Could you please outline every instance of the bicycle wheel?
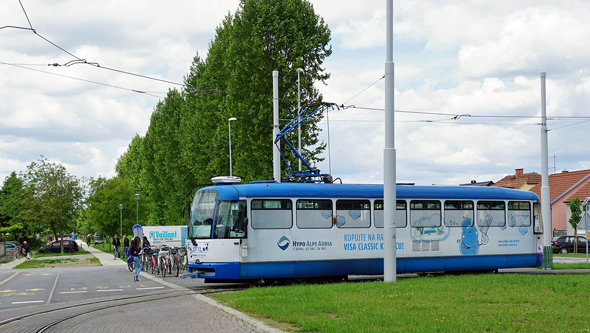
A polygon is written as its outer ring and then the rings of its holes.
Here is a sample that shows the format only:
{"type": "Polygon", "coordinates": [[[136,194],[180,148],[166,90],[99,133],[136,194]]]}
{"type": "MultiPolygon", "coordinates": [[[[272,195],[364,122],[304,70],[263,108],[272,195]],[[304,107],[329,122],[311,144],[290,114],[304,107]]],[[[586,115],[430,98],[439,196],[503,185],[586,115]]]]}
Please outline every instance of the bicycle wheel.
{"type": "Polygon", "coordinates": [[[179,262],[177,261],[175,261],[174,264],[175,268],[174,266],[175,276],[177,277],[179,276],[180,266],[179,262]]]}
{"type": "Polygon", "coordinates": [[[162,263],[161,271],[162,273],[162,278],[165,278],[167,269],[166,264],[163,260],[162,263]]]}
{"type": "Polygon", "coordinates": [[[134,261],[130,262],[128,262],[128,268],[130,272],[133,272],[134,270],[134,261]]]}
{"type": "Polygon", "coordinates": [[[17,251],[15,255],[15,259],[18,260],[20,260],[22,258],[22,254],[21,251],[17,251]]]}

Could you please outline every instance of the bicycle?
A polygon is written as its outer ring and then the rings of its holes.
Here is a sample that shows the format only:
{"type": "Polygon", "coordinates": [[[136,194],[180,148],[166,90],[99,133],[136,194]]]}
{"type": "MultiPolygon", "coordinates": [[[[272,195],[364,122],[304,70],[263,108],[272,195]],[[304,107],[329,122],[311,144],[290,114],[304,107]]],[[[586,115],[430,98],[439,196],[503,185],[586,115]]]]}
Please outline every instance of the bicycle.
{"type": "Polygon", "coordinates": [[[146,272],[150,272],[151,270],[151,248],[145,247],[142,252],[140,259],[142,263],[142,269],[146,272]]]}
{"type": "Polygon", "coordinates": [[[163,245],[160,249],[159,253],[158,254],[158,266],[163,278],[165,278],[167,270],[169,269],[169,263],[168,265],[169,258],[170,248],[165,245],[163,245]]]}
{"type": "Polygon", "coordinates": [[[157,275],[159,274],[158,257],[159,249],[156,247],[152,247],[151,250],[151,254],[150,258],[151,264],[150,262],[151,272],[152,274],[157,275]]]}
{"type": "Polygon", "coordinates": [[[171,269],[172,271],[175,275],[177,277],[179,276],[180,266],[180,248],[175,247],[175,248],[172,249],[172,262],[171,269]]]}
{"type": "Polygon", "coordinates": [[[130,263],[128,260],[128,268],[131,273],[132,271],[133,273],[134,269],[135,264],[133,259],[130,263]]]}

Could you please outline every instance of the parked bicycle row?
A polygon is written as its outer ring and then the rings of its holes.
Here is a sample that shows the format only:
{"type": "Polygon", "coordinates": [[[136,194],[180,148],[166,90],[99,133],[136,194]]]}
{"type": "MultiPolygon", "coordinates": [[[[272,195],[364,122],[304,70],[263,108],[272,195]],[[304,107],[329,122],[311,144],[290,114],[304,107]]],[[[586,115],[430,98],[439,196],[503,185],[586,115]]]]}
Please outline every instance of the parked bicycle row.
{"type": "MultiPolygon", "coordinates": [[[[143,271],[153,274],[157,276],[159,275],[163,278],[167,275],[179,276],[180,272],[188,271],[188,260],[186,248],[180,247],[170,247],[163,245],[159,247],[155,246],[143,247],[141,252],[139,258],[143,271]]],[[[128,268],[132,273],[135,268],[135,264],[133,260],[128,260],[128,268]]]]}

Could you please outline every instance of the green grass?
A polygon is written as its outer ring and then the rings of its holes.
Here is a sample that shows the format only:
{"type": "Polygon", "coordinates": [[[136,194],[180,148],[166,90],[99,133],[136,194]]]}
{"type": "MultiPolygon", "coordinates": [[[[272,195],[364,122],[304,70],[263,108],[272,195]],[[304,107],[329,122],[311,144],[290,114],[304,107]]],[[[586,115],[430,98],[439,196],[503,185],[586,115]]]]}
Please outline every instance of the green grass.
{"type": "Polygon", "coordinates": [[[252,287],[243,291],[212,295],[219,301],[231,307],[287,324],[300,331],[309,332],[497,332],[536,332],[587,331],[590,327],[590,313],[587,309],[590,302],[590,274],[557,275],[513,274],[482,274],[478,275],[445,276],[398,279],[396,283],[373,282],[265,287],[252,287]]]}
{"type": "MultiPolygon", "coordinates": [[[[586,253],[585,252],[583,253],[579,253],[575,254],[571,253],[565,254],[555,254],[552,256],[557,257],[586,257],[586,253]]],[[[590,253],[589,256],[590,258],[590,253]]]]}
{"type": "Polygon", "coordinates": [[[553,269],[558,269],[556,270],[563,269],[590,269],[590,264],[582,263],[555,263],[554,261],[553,265],[553,269]]]}
{"type": "Polygon", "coordinates": [[[106,244],[103,243],[103,244],[92,245],[90,246],[98,250],[102,251],[106,253],[112,254],[113,252],[113,250],[112,245],[106,244]]]}
{"type": "MultiPolygon", "coordinates": [[[[81,259],[69,258],[60,258],[58,259],[52,259],[32,260],[28,260],[24,261],[20,264],[14,267],[14,269],[40,268],[43,268],[63,264],[73,264],[77,263],[81,259]]],[[[95,264],[93,263],[101,265],[99,259],[94,257],[92,258],[88,258],[89,262],[95,264]]]]}

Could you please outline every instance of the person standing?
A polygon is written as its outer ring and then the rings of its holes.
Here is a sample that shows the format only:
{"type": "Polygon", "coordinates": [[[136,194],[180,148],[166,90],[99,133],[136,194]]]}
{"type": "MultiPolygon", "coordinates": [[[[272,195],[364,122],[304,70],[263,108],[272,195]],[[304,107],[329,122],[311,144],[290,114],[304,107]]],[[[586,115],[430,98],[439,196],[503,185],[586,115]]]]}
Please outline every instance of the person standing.
{"type": "Polygon", "coordinates": [[[129,248],[130,243],[128,238],[124,234],[123,247],[124,245],[123,254],[125,257],[125,259],[127,259],[127,255],[129,248]]]}
{"type": "Polygon", "coordinates": [[[117,234],[115,234],[113,239],[112,244],[114,248],[113,250],[114,260],[118,259],[117,258],[117,256],[120,260],[120,251],[119,249],[121,244],[119,239],[117,238],[117,234]]]}
{"type": "Polygon", "coordinates": [[[129,251],[133,258],[135,266],[134,279],[135,283],[139,281],[139,274],[142,268],[141,261],[140,262],[141,246],[141,242],[139,237],[135,236],[131,245],[131,247],[129,251]]]}

